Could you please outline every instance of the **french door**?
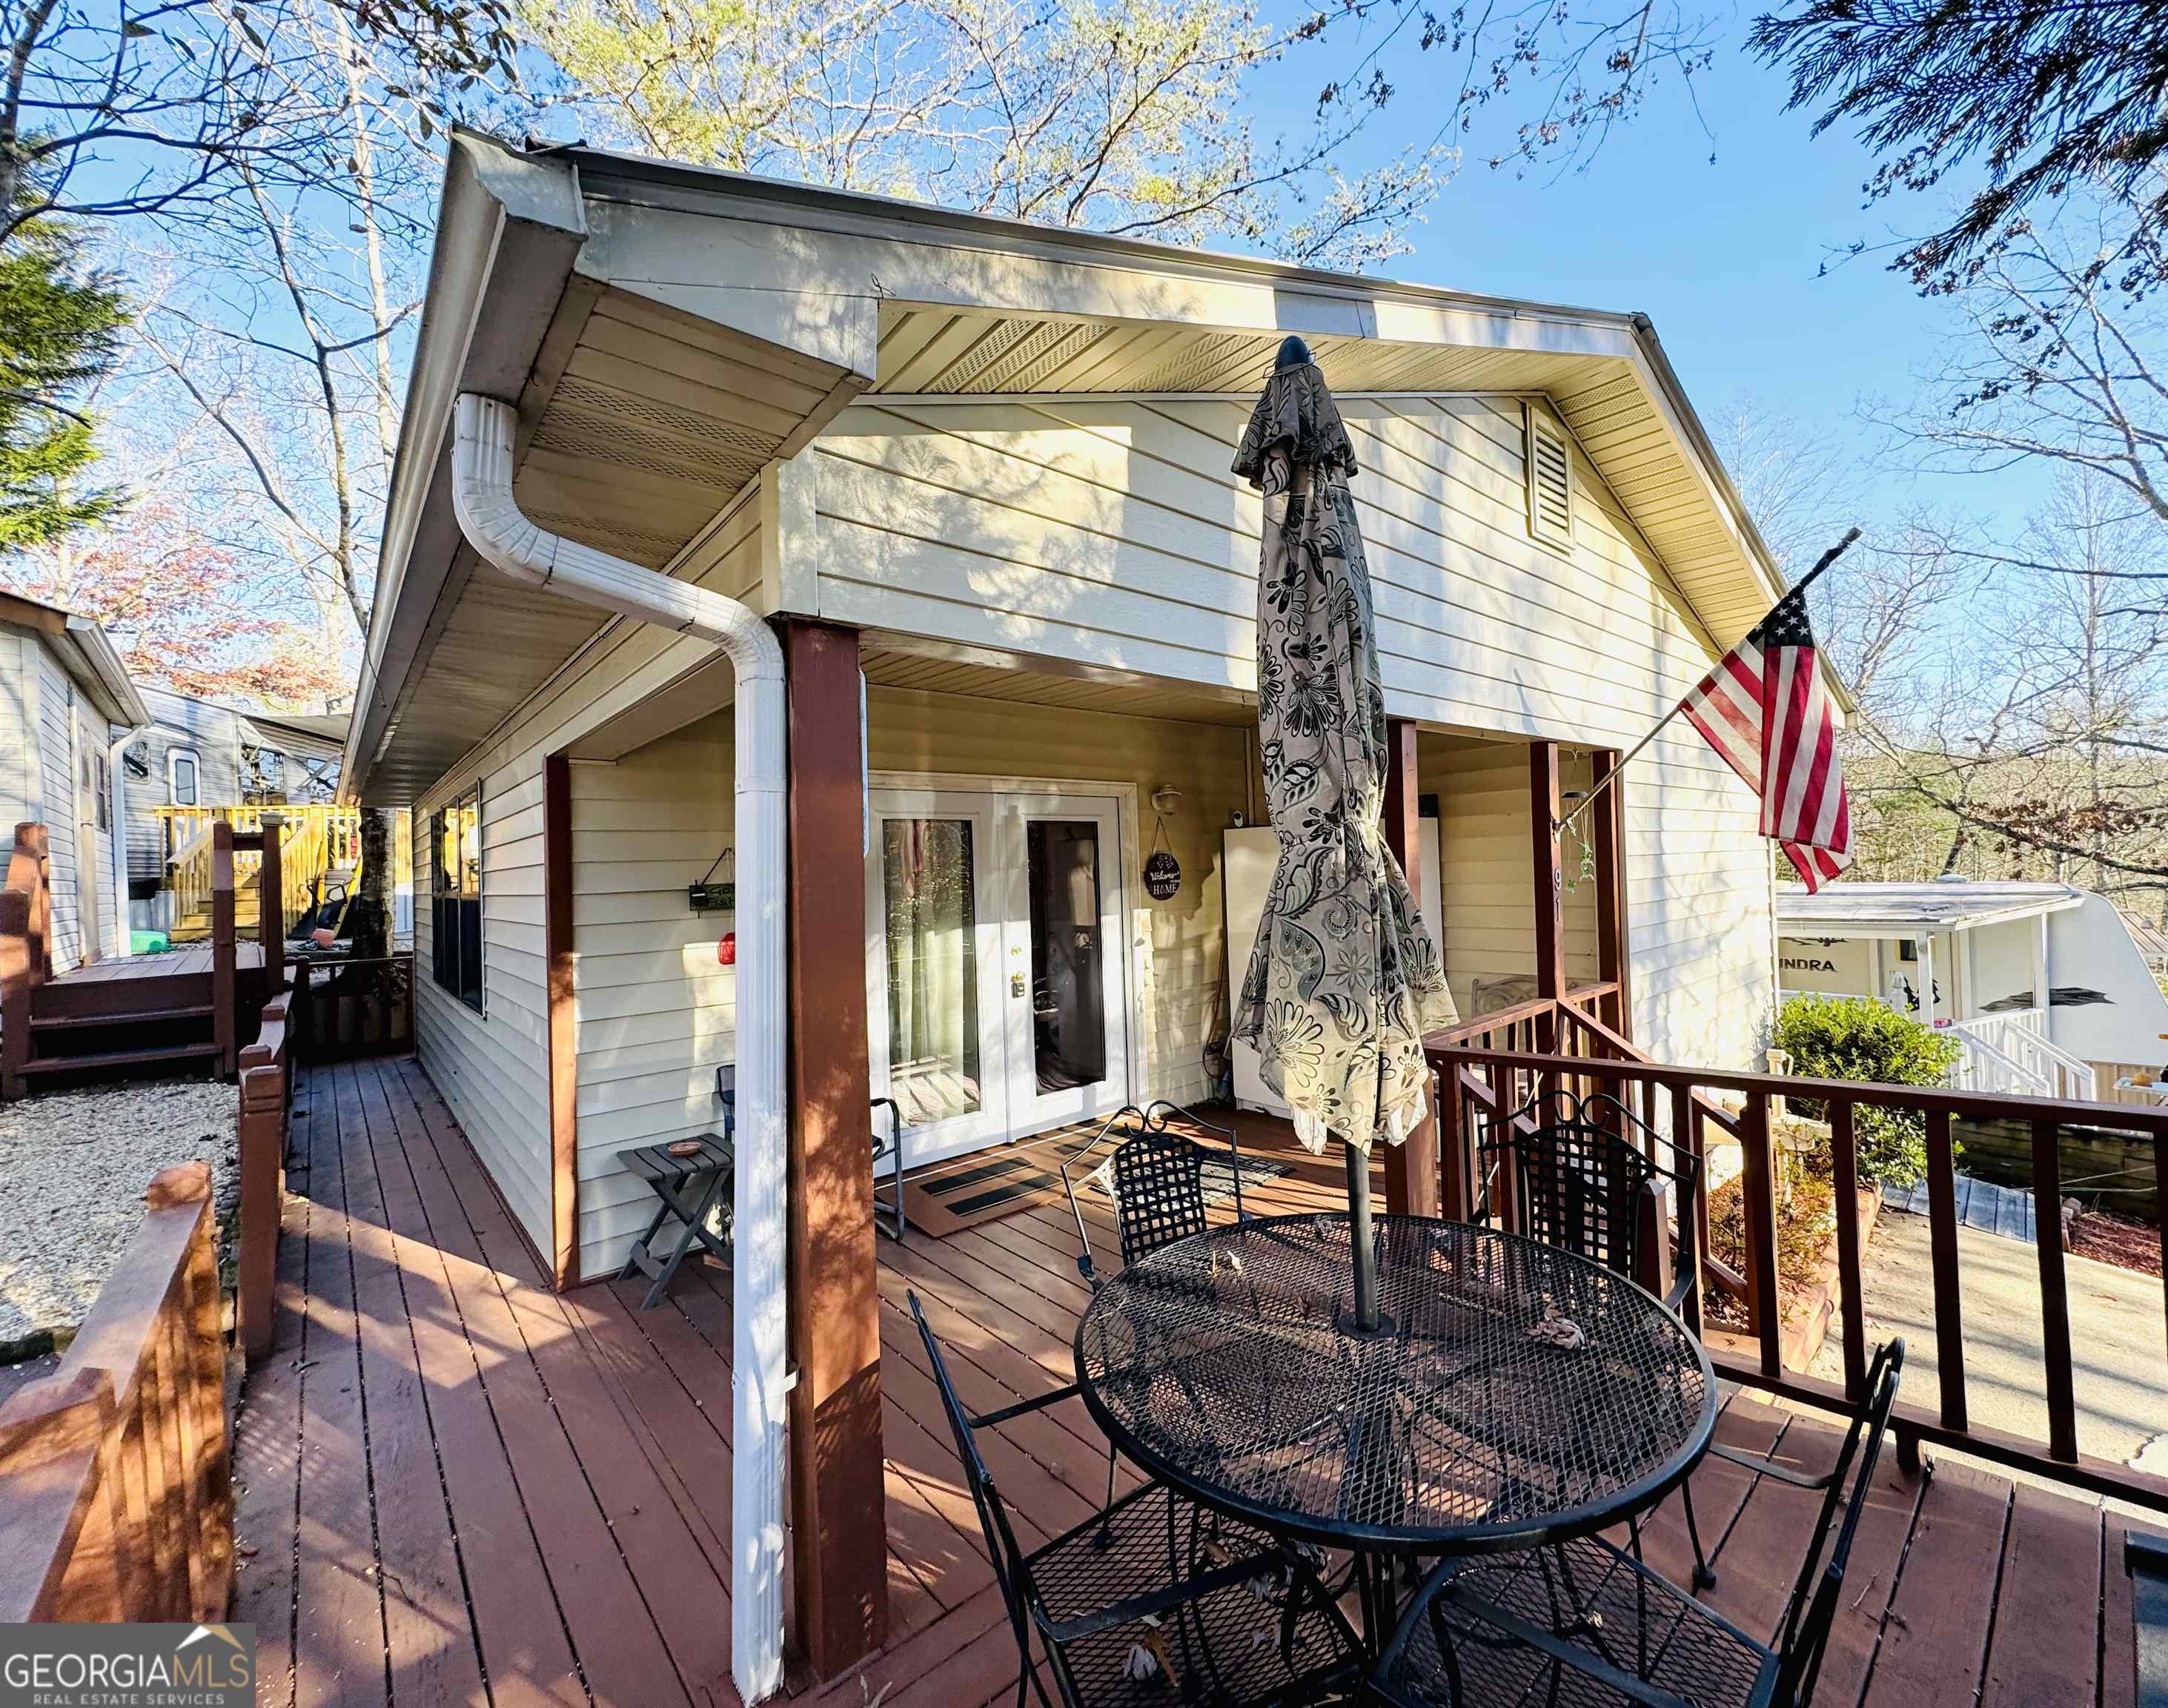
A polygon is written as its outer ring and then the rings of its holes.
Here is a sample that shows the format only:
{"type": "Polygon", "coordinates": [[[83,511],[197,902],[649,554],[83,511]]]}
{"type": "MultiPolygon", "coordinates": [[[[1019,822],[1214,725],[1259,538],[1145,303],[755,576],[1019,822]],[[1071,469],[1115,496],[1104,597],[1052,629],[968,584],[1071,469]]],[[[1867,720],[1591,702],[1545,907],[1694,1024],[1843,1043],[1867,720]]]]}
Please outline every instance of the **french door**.
{"type": "Polygon", "coordinates": [[[914,1165],[1116,1109],[1128,1100],[1128,1021],[1119,806],[1112,797],[1055,793],[882,789],[871,794],[868,870],[868,991],[872,1077],[876,1093],[894,1098],[901,1110],[914,1165]]]}

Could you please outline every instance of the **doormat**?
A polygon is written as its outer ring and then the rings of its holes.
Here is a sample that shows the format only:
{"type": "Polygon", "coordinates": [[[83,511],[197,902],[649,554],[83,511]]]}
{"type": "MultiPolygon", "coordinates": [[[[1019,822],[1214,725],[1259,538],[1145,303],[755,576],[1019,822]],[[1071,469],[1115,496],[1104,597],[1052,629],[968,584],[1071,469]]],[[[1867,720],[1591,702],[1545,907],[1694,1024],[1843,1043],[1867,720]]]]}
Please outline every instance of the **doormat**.
{"type": "MultiPolygon", "coordinates": [[[[904,1199],[911,1230],[938,1239],[968,1228],[1018,1214],[1049,1201],[1066,1204],[1060,1167],[1089,1147],[1103,1124],[1092,1123],[935,1165],[905,1178],[904,1199]]],[[[1246,1156],[1241,1159],[1245,1183],[1286,1178],[1295,1171],[1289,1163],[1246,1156]]],[[[1225,1163],[1207,1161],[1204,1184],[1208,1203],[1232,1196],[1232,1169],[1225,1163]]],[[[1112,1200],[1103,1187],[1097,1195],[1102,1202],[1112,1200]]]]}

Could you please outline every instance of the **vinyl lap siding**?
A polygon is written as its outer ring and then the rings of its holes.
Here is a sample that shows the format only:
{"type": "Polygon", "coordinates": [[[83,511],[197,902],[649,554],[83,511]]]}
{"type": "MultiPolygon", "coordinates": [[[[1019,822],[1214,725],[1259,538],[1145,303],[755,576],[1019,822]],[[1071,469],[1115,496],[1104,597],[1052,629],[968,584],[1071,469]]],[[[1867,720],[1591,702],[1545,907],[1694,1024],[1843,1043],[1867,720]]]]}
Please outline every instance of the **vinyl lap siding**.
{"type": "MultiPolygon", "coordinates": [[[[598,622],[598,636],[430,790],[415,811],[417,1053],[538,1251],[547,1253],[552,1239],[544,959],[542,775],[544,760],[716,656],[713,645],[646,625],[598,622]],[[485,1013],[478,1016],[431,980],[428,815],[480,778],[482,786],[485,1013]]],[[[757,596],[761,583],[758,506],[747,503],[718,527],[684,570],[687,578],[737,597],[757,596]]],[[[726,770],[714,785],[726,802],[731,785],[726,770]]],[[[582,1183],[583,1202],[598,1189],[582,1183]]]]}
{"type": "Polygon", "coordinates": [[[35,779],[29,732],[35,705],[29,673],[36,646],[13,630],[0,629],[0,830],[11,842],[14,824],[33,817],[30,800],[35,779]]]}
{"type": "MultiPolygon", "coordinates": [[[[1254,581],[1261,503],[1227,469],[1246,412],[1232,402],[1060,401],[859,403],[815,443],[820,614],[837,620],[1246,690],[1254,689],[1254,581]]],[[[1711,649],[1654,556],[1586,460],[1574,451],[1574,543],[1566,551],[1528,538],[1523,418],[1516,398],[1462,396],[1342,402],[1363,471],[1353,483],[1373,578],[1380,663],[1392,714],[1471,732],[1623,749],[1681,698],[1708,668],[1711,649]]],[[[1772,998],[1769,874],[1749,794],[1687,729],[1661,737],[1627,776],[1629,939],[1639,1035],[1661,1054],[1711,1065],[1746,1066],[1772,998]]],[[[1518,846],[1527,848],[1524,759],[1518,846]]]]}
{"type": "Polygon", "coordinates": [[[656,1204],[650,1190],[616,1165],[618,1152],[721,1128],[714,1070],[735,1058],[735,971],[720,965],[716,944],[736,924],[733,914],[692,912],[686,886],[702,878],[731,839],[734,822],[732,719],[724,713],[646,745],[608,764],[575,763],[570,771],[573,871],[581,1274],[590,1277],[622,1266],[628,1242],[645,1228],[656,1204]]]}
{"type": "Polygon", "coordinates": [[[64,670],[41,646],[36,648],[39,678],[37,694],[39,759],[42,786],[34,816],[47,825],[52,902],[51,958],[56,973],[70,970],[81,961],[84,944],[77,881],[77,790],[74,687],[64,670]]]}

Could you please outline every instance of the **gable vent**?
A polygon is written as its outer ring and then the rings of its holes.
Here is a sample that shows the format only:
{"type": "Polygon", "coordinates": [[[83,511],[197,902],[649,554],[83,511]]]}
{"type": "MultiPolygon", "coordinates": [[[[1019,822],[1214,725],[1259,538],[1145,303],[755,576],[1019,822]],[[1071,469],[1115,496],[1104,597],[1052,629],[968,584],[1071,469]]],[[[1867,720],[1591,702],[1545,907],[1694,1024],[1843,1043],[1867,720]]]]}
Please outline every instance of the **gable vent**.
{"type": "Polygon", "coordinates": [[[1562,431],[1532,402],[1525,405],[1529,526],[1532,535],[1540,540],[1561,546],[1571,545],[1572,466],[1570,448],[1562,431]]]}

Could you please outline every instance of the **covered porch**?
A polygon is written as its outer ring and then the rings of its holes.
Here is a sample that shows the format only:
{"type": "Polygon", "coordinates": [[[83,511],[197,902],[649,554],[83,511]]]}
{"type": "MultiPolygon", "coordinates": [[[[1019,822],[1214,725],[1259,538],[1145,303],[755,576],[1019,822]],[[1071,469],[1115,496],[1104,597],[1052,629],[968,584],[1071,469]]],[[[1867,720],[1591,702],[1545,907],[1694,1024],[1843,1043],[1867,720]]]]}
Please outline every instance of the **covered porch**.
{"type": "MultiPolygon", "coordinates": [[[[258,1626],[262,1702],[736,1703],[729,1671],[730,1278],[688,1264],[666,1306],[640,1312],[634,1287],[606,1282],[556,1294],[426,1073],[410,1058],[315,1069],[297,1087],[273,1354],[258,1367],[239,1424],[237,1617],[258,1626]]],[[[880,1242],[878,1269],[884,1541],[887,1637],[879,1652],[821,1687],[794,1670],[791,1695],[862,1708],[980,1708],[1014,1699],[1014,1642],[904,1301],[912,1289],[925,1301],[970,1406],[996,1407],[1068,1381],[1074,1319],[1084,1300],[1065,1210],[1049,1205],[936,1242],[880,1242]]],[[[1969,1459],[1930,1448],[1916,1471],[1886,1455],[1861,1529],[1818,1704],[2130,1704],[2134,1699],[2130,1581],[2122,1570],[2123,1518],[2092,1498],[2010,1482],[1969,1459]]],[[[1800,1492],[1714,1460],[1696,1473],[1696,1499],[1719,1578],[1711,1604],[1751,1631],[1772,1626],[1804,1540],[1800,1492]]],[[[987,1438],[995,1474],[1034,1542],[1086,1519],[1103,1494],[1103,1442],[1073,1404],[987,1438]]],[[[1829,1462],[1837,1437],[1824,1421],[1733,1389],[1717,1428],[1719,1440],[1810,1471],[1829,1462]]],[[[1338,1167],[1283,1147],[1294,1172],[1259,1189],[1259,1209],[1326,1207],[1336,1198],[1338,1167]]],[[[1652,1562],[1683,1581],[1691,1562],[1675,1501],[1648,1530],[1652,1562]]]]}

